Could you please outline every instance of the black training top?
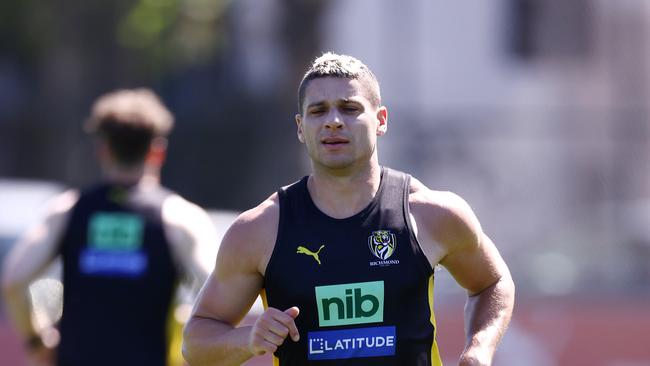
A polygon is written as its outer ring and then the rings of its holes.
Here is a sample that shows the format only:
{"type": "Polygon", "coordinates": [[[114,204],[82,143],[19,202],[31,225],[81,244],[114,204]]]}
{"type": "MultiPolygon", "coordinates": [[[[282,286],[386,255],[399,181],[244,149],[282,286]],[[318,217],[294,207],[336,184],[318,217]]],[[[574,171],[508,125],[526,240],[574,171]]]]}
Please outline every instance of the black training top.
{"type": "Polygon", "coordinates": [[[287,338],[275,353],[275,364],[291,366],[314,364],[331,365],[441,365],[435,338],[435,321],[433,313],[433,271],[422,251],[411,228],[408,201],[410,175],[386,168],[382,168],[381,181],[377,194],[366,208],[354,216],[343,219],[335,219],[326,215],[315,206],[307,189],[307,177],[279,191],[280,215],[277,241],[266,271],[264,289],[265,305],[283,310],[296,305],[301,311],[295,322],[301,335],[299,343],[287,338]]]}
{"type": "Polygon", "coordinates": [[[60,326],[61,340],[58,351],[58,366],[125,366],[130,365],[165,366],[167,353],[167,319],[178,276],[172,257],[170,246],[165,237],[161,214],[162,201],[171,193],[160,187],[143,189],[136,187],[101,185],[84,191],[72,211],[69,223],[60,245],[60,252],[63,258],[63,278],[64,292],[63,313],[60,326]]]}

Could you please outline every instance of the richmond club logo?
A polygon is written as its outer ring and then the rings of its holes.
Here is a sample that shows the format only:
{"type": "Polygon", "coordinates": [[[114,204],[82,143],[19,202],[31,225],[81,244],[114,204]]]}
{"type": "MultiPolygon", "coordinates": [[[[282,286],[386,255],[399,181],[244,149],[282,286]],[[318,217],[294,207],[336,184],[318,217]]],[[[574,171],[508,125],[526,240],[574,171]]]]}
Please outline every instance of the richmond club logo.
{"type": "Polygon", "coordinates": [[[384,261],[391,257],[395,250],[396,246],[396,238],[394,234],[387,230],[379,230],[372,232],[368,239],[369,248],[373,255],[380,259],[380,260],[384,261]]]}

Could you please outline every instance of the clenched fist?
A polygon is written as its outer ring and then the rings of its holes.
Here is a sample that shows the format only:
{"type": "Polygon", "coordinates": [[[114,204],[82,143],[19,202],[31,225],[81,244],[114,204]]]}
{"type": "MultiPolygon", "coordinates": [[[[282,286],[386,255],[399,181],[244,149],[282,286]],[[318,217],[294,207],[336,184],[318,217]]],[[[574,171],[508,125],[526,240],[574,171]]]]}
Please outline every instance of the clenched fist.
{"type": "Polygon", "coordinates": [[[299,314],[299,309],[295,306],[283,311],[273,308],[267,308],[258,318],[255,322],[251,331],[249,341],[249,350],[255,355],[261,355],[275,352],[289,334],[294,342],[299,341],[299,333],[294,321],[299,314]]]}

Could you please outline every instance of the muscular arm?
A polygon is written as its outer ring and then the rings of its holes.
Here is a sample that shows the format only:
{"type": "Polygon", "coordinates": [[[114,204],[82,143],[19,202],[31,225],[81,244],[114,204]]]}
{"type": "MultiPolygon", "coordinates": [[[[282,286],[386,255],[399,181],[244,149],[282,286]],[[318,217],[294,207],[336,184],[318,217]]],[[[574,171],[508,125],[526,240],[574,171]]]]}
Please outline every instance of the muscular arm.
{"type": "Polygon", "coordinates": [[[172,252],[177,263],[187,277],[188,282],[194,282],[199,286],[204,283],[213,268],[218,246],[218,237],[215,226],[206,212],[201,208],[177,195],[171,195],[164,201],[162,209],[162,215],[165,226],[165,234],[171,246],[172,252]]]}
{"type": "Polygon", "coordinates": [[[465,328],[466,338],[465,347],[460,360],[460,365],[490,365],[497,346],[509,324],[514,305],[514,285],[508,269],[491,240],[486,235],[481,233],[477,241],[449,253],[441,263],[468,292],[468,297],[465,309],[465,328]]]}
{"type": "Polygon", "coordinates": [[[45,219],[27,231],[14,246],[4,261],[2,279],[2,288],[7,312],[18,331],[25,339],[38,334],[31,320],[31,305],[28,294],[28,286],[52,261],[56,257],[57,245],[66,227],[70,211],[78,199],[78,194],[73,191],[68,191],[54,199],[47,212],[45,219]]]}
{"type": "Polygon", "coordinates": [[[459,364],[464,366],[477,365],[490,365],[496,348],[508,325],[512,314],[514,303],[514,285],[507,266],[492,241],[483,233],[479,223],[469,206],[459,197],[449,192],[434,192],[424,188],[414,193],[411,205],[413,214],[420,228],[419,238],[425,252],[433,265],[439,263],[445,267],[459,284],[467,290],[468,298],[465,309],[466,339],[465,346],[459,364]]]}
{"type": "Polygon", "coordinates": [[[284,311],[268,308],[256,322],[254,326],[240,327],[236,326],[253,304],[263,285],[263,274],[275,241],[279,212],[275,199],[269,199],[256,208],[242,214],[233,224],[225,235],[220,247],[214,271],[208,278],[199,295],[191,317],[184,330],[183,355],[192,366],[211,365],[239,365],[254,355],[275,351],[273,344],[279,345],[290,331],[297,337],[297,331],[293,319],[297,314],[297,309],[284,311]]]}
{"type": "MultiPolygon", "coordinates": [[[[506,330],[512,315],[514,304],[514,283],[505,264],[497,281],[474,295],[469,295],[465,308],[465,330],[467,337],[464,351],[461,360],[461,365],[489,365],[497,346],[506,330]]],[[[494,247],[489,238],[485,236],[483,242],[490,241],[489,246],[494,247]]]]}

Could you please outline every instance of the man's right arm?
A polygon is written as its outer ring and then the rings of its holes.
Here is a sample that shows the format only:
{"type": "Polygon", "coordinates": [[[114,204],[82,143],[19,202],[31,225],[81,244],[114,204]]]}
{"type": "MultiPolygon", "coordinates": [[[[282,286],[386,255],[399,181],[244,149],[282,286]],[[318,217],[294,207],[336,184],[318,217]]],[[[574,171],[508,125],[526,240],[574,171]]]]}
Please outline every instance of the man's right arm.
{"type": "Polygon", "coordinates": [[[18,332],[24,338],[28,353],[32,358],[42,361],[50,357],[49,352],[43,346],[40,333],[41,329],[37,329],[32,321],[32,306],[28,291],[29,284],[54,260],[57,253],[59,242],[67,226],[71,211],[78,199],[78,192],[72,190],[63,193],[56,197],[50,203],[44,219],[31,228],[21,237],[8,254],[2,267],[2,290],[6,312],[18,332]]]}
{"type": "Polygon", "coordinates": [[[296,307],[284,310],[269,308],[258,318],[253,326],[235,327],[249,310],[263,286],[263,274],[274,245],[279,217],[279,209],[276,195],[259,206],[240,215],[226,233],[221,243],[214,270],[205,283],[199,294],[190,319],[184,328],[183,355],[191,366],[214,365],[239,365],[255,355],[274,351],[290,333],[293,340],[298,340],[298,332],[293,320],[299,314],[296,307]]]}

